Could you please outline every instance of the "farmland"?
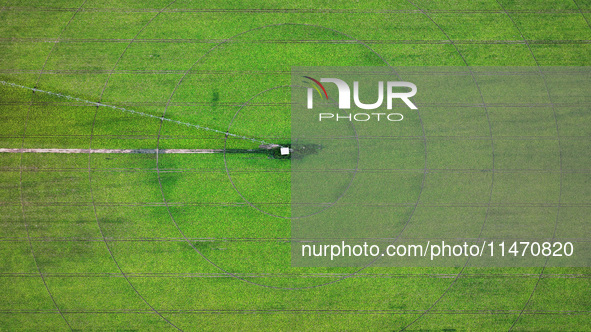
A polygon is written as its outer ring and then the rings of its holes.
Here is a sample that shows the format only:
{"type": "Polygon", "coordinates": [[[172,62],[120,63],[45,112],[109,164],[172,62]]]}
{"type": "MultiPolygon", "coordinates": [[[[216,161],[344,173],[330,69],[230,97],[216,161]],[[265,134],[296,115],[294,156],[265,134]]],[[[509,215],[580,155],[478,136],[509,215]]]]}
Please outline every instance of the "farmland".
{"type": "MultiPolygon", "coordinates": [[[[291,159],[271,159],[265,154],[106,154],[0,153],[0,330],[380,330],[591,330],[591,269],[584,267],[291,267],[291,159]]],[[[3,0],[0,4],[0,81],[63,95],[51,94],[0,84],[0,149],[256,149],[262,142],[289,144],[291,139],[291,67],[488,66],[591,66],[591,2],[587,1],[346,1],[130,1],[56,0],[39,2],[3,0]],[[140,115],[91,103],[114,106],[146,114],[140,115]],[[223,135],[227,131],[256,141],[223,135]]],[[[439,230],[420,228],[424,222],[436,220],[465,237],[477,237],[479,229],[519,222],[541,237],[588,238],[591,208],[591,114],[589,104],[539,108],[483,107],[405,110],[405,120],[391,129],[360,127],[357,133],[361,152],[357,180],[372,184],[373,191],[343,197],[337,204],[354,209],[357,205],[382,204],[376,212],[390,215],[396,230],[407,224],[410,235],[431,235],[439,230]],[[395,163],[381,162],[370,157],[386,152],[395,163]],[[374,195],[390,199],[376,202],[374,195]]]]}

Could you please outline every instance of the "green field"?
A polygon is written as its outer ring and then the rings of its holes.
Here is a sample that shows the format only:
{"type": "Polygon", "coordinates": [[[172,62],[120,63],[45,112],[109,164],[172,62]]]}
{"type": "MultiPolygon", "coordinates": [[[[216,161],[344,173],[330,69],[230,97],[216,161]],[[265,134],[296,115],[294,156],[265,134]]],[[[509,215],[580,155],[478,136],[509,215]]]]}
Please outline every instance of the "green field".
{"type": "MultiPolygon", "coordinates": [[[[262,213],[244,200],[273,215],[290,216],[290,159],[270,159],[261,154],[96,154],[0,153],[0,331],[121,330],[157,331],[244,330],[278,330],[591,331],[591,269],[582,267],[444,268],[371,267],[307,268],[290,266],[290,220],[262,213]]],[[[290,84],[292,66],[591,66],[591,1],[583,0],[308,1],[68,0],[32,1],[0,1],[0,81],[8,82],[280,144],[290,143],[290,88],[262,91],[290,84]]],[[[358,177],[394,192],[386,210],[397,221],[408,221],[410,235],[419,236],[433,230],[420,229],[421,222],[437,218],[469,236],[485,222],[501,227],[512,222],[529,224],[534,234],[589,239],[591,206],[591,108],[587,105],[525,109],[501,107],[430,110],[410,113],[405,124],[386,132],[359,130],[359,140],[364,154],[380,153],[390,141],[399,141],[404,148],[394,152],[396,165],[360,162],[358,177]],[[401,181],[388,188],[391,177],[401,181]]],[[[205,130],[0,83],[0,149],[255,149],[261,144],[205,130]]],[[[371,204],[371,195],[344,198],[339,204],[371,204]]]]}

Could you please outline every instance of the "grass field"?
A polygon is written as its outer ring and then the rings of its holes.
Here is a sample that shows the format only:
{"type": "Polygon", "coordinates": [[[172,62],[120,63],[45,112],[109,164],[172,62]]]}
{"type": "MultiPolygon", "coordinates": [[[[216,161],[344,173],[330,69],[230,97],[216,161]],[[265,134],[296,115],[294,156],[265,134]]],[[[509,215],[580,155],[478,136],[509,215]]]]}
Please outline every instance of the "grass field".
{"type": "MultiPolygon", "coordinates": [[[[290,220],[261,213],[244,200],[271,214],[290,215],[290,161],[258,155],[224,154],[68,154],[0,153],[0,331],[107,330],[440,330],[591,331],[591,268],[387,268],[305,268],[290,266],[290,220]],[[228,180],[227,165],[234,185],[228,180]]],[[[55,0],[38,2],[0,0],[0,80],[91,101],[281,144],[290,143],[290,89],[265,90],[289,84],[292,66],[591,66],[591,1],[585,0],[306,1],[55,0]]],[[[527,109],[493,107],[488,110],[452,108],[421,112],[422,130],[414,113],[394,132],[359,131],[361,148],[367,154],[380,152],[389,140],[402,142],[404,149],[396,152],[397,165],[361,163],[358,176],[381,185],[392,175],[399,179],[385,212],[412,225],[437,218],[466,233],[486,220],[491,226],[523,221],[545,237],[555,224],[559,236],[590,239],[591,189],[591,113],[588,105],[527,109]]],[[[0,85],[0,148],[131,149],[252,149],[261,144],[209,131],[7,85],[0,85]]],[[[344,198],[341,204],[371,203],[371,196],[344,198]]],[[[426,230],[409,227],[417,236],[426,230]]]]}

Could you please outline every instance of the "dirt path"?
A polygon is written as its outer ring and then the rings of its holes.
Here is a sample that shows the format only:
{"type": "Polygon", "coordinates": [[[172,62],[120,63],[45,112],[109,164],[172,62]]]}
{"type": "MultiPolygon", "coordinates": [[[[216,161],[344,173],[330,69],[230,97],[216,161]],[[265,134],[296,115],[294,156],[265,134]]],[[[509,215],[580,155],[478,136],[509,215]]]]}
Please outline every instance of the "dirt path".
{"type": "MultiPolygon", "coordinates": [[[[224,149],[158,149],[160,150],[152,149],[53,149],[16,149],[0,148],[0,153],[47,153],[70,154],[87,154],[91,153],[102,154],[176,154],[200,154],[223,153],[224,149]]],[[[250,150],[243,150],[243,152],[247,152],[250,150]]],[[[228,152],[236,152],[234,151],[228,150],[228,152]]]]}

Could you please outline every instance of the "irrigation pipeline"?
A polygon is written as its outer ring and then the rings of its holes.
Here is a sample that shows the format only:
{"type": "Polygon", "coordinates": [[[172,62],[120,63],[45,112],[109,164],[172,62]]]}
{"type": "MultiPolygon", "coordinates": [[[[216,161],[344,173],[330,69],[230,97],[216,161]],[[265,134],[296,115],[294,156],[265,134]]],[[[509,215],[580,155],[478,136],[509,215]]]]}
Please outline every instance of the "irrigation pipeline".
{"type": "Polygon", "coordinates": [[[189,123],[171,119],[133,110],[112,105],[96,102],[62,94],[39,89],[0,80],[0,84],[7,86],[23,89],[67,99],[95,106],[104,107],[119,111],[136,115],[165,121],[189,127],[212,132],[232,137],[266,145],[275,145],[273,144],[259,139],[238,135],[207,127],[189,123]]]}

